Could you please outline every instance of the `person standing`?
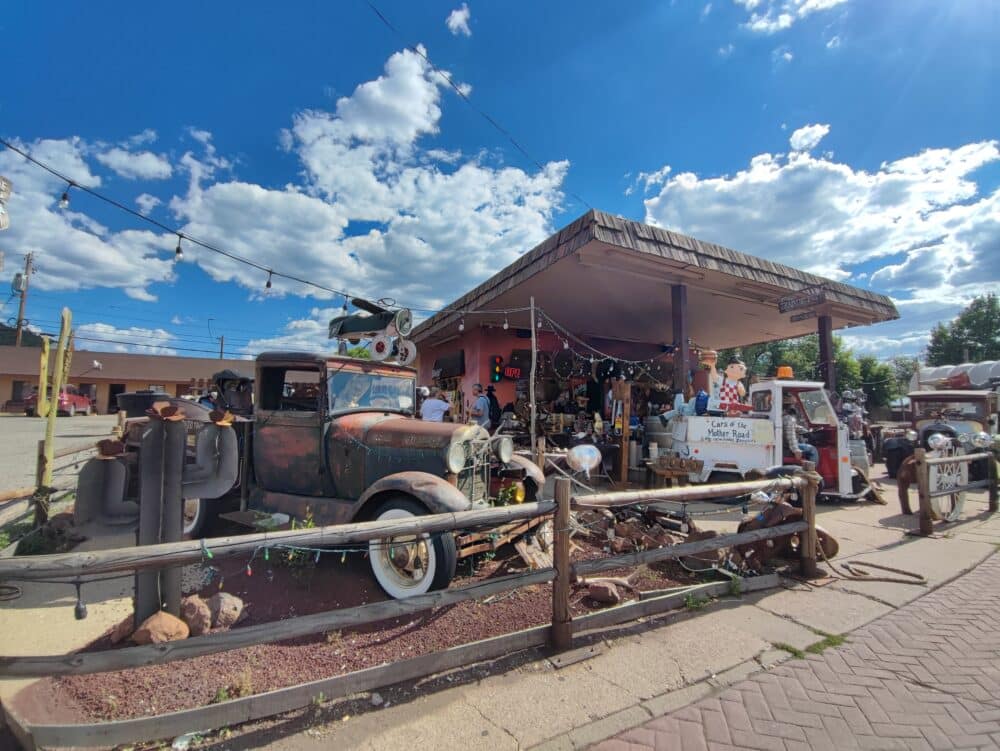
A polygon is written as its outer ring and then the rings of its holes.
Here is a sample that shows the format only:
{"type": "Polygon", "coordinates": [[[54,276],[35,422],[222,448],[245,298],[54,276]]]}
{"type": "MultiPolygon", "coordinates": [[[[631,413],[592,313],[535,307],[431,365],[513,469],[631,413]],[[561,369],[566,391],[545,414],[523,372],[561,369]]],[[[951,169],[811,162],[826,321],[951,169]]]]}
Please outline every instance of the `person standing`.
{"type": "Polygon", "coordinates": [[[471,408],[470,413],[473,422],[489,431],[490,423],[490,403],[488,398],[485,393],[481,384],[477,383],[473,385],[474,402],[471,408]]]}
{"type": "Polygon", "coordinates": [[[447,399],[445,392],[439,391],[432,397],[424,400],[420,411],[421,418],[428,421],[443,421],[444,415],[450,410],[451,406],[447,399]]]}

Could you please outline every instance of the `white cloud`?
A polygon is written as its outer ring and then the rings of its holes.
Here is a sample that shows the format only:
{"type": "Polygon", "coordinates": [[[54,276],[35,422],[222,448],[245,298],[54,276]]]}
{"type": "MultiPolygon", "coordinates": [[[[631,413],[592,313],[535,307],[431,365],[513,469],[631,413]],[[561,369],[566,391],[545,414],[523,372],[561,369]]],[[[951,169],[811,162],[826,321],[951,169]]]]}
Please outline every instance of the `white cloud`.
{"type": "Polygon", "coordinates": [[[731,42],[727,44],[718,48],[717,52],[720,57],[726,58],[730,56],[734,52],[735,48],[731,42]]]}
{"type": "Polygon", "coordinates": [[[712,9],[712,4],[713,3],[709,2],[702,8],[701,13],[701,17],[702,19],[706,18],[711,13],[712,9]]]}
{"type": "Polygon", "coordinates": [[[794,131],[789,140],[791,148],[795,151],[809,151],[817,146],[820,142],[830,131],[830,126],[827,124],[812,124],[800,128],[794,131]]]}
{"type": "Polygon", "coordinates": [[[155,208],[163,202],[159,198],[147,193],[143,193],[136,197],[135,201],[139,208],[140,213],[147,215],[155,208]]]}
{"type": "Polygon", "coordinates": [[[791,50],[786,44],[771,51],[772,63],[776,66],[785,63],[789,63],[794,59],[794,55],[791,50]]]}
{"type": "Polygon", "coordinates": [[[450,32],[454,35],[463,35],[470,38],[472,32],[469,26],[471,14],[467,4],[463,2],[460,8],[452,10],[446,19],[445,23],[450,32]]]}
{"type": "Polygon", "coordinates": [[[340,308],[322,308],[316,307],[311,309],[308,318],[291,320],[285,324],[281,333],[275,336],[250,340],[243,348],[243,354],[254,355],[263,351],[272,350],[315,352],[335,352],[338,344],[328,338],[328,327],[330,319],[343,313],[340,308]]]}
{"type": "Polygon", "coordinates": [[[143,179],[148,180],[169,178],[172,174],[172,167],[167,157],[148,151],[132,152],[120,147],[115,147],[97,154],[96,159],[119,175],[128,179],[143,179]]]}
{"type": "Polygon", "coordinates": [[[158,134],[154,129],[148,128],[139,133],[132,136],[127,139],[126,143],[131,146],[139,146],[155,142],[158,138],[158,134]]]}
{"type": "Polygon", "coordinates": [[[826,44],[826,49],[835,49],[839,47],[841,43],[841,39],[839,35],[835,35],[829,39],[826,44]]]}
{"type": "MultiPolygon", "coordinates": [[[[442,123],[441,98],[452,90],[418,54],[404,50],[389,57],[382,75],[357,86],[351,95],[338,99],[332,112],[315,110],[296,113],[280,144],[302,163],[302,179],[282,187],[265,187],[237,177],[235,165],[216,151],[211,132],[190,128],[185,135],[196,146],[175,161],[187,184],[182,193],[165,200],[182,232],[262,264],[332,288],[378,297],[389,296],[414,307],[437,308],[509,263],[552,233],[552,219],[563,199],[561,189],[569,164],[555,160],[534,173],[505,165],[486,152],[470,156],[422,141],[439,133],[442,123]]],[[[17,189],[9,204],[13,224],[6,233],[12,245],[36,252],[41,270],[34,283],[49,290],[116,286],[140,301],[155,299],[149,285],[174,280],[175,269],[193,262],[218,281],[234,281],[260,296],[267,275],[187,242],[182,266],[173,266],[176,235],[135,230],[114,232],[80,212],[55,208],[64,184],[7,153],[0,153],[0,171],[13,179],[17,189]]],[[[82,185],[100,186],[100,176],[86,160],[87,154],[106,153],[108,148],[69,139],[31,143],[26,148],[82,185]]],[[[324,299],[335,297],[275,276],[272,295],[294,294],[324,299]]],[[[141,211],[154,209],[157,198],[145,193],[136,200],[141,211]]]]}
{"type": "Polygon", "coordinates": [[[74,329],[80,350],[114,352],[123,352],[162,355],[175,355],[179,353],[170,345],[176,344],[174,335],[163,329],[153,329],[137,327],[120,328],[104,323],[81,324],[74,329]]]}
{"type": "Polygon", "coordinates": [[[848,1],[846,0],[734,0],[735,4],[742,7],[750,16],[744,26],[755,33],[772,34],[789,28],[797,22],[815,13],[829,10],[848,1]]]}
{"type": "Polygon", "coordinates": [[[670,176],[658,194],[645,201],[646,221],[831,278],[849,280],[856,265],[870,264],[870,287],[895,297],[904,320],[872,328],[872,336],[892,336],[912,344],[935,322],[918,317],[930,308],[942,317],[953,315],[972,297],[1000,287],[1000,189],[983,194],[971,176],[984,165],[1000,162],[1000,149],[996,140],[949,148],[932,149],[882,165],[872,173],[800,150],[784,155],[761,154],[752,158],[748,167],[732,175],[702,178],[689,172],[670,176]]]}
{"type": "MultiPolygon", "coordinates": [[[[170,250],[169,239],[147,231],[130,229],[114,232],[81,212],[88,204],[84,196],[70,189],[71,206],[65,211],[57,208],[58,200],[66,185],[56,177],[34,167],[12,152],[5,150],[0,153],[0,172],[11,178],[17,188],[7,203],[12,222],[5,234],[10,245],[36,254],[37,272],[31,284],[43,290],[74,290],[98,287],[119,287],[134,299],[153,299],[147,289],[149,283],[173,280],[173,267],[164,251],[170,250]]],[[[84,159],[89,147],[79,138],[60,140],[39,140],[28,143],[16,141],[16,145],[66,175],[77,184],[97,188],[102,182],[84,159]]]]}

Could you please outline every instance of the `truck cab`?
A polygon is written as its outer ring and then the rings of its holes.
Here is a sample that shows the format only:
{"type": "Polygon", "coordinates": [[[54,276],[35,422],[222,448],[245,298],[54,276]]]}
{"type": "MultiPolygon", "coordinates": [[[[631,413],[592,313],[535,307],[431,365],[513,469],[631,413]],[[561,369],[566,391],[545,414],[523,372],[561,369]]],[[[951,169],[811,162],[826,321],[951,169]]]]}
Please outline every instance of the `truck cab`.
{"type": "MultiPolygon", "coordinates": [[[[544,485],[544,474],[531,462],[514,454],[510,438],[492,436],[480,426],[414,419],[416,372],[410,368],[385,362],[287,352],[269,352],[257,356],[252,431],[250,443],[249,509],[311,519],[321,525],[467,510],[491,505],[498,475],[517,492],[504,494],[505,498],[534,501],[544,485]]],[[[446,586],[454,574],[458,553],[453,535],[445,534],[410,540],[381,540],[371,542],[370,559],[377,581],[390,596],[403,597],[446,586]]]]}
{"type": "Polygon", "coordinates": [[[868,491],[867,479],[859,468],[852,466],[847,426],[839,422],[822,382],[769,379],[751,385],[749,396],[751,411],[744,416],[706,415],[678,415],[671,420],[672,452],[682,457],[702,460],[704,464],[701,474],[690,476],[692,481],[701,482],[740,479],[750,470],[766,470],[777,467],[799,464],[788,448],[784,433],[782,414],[785,405],[795,408],[799,424],[807,429],[807,441],[816,447],[819,457],[817,470],[823,478],[822,495],[847,499],[862,498],[868,491]]]}

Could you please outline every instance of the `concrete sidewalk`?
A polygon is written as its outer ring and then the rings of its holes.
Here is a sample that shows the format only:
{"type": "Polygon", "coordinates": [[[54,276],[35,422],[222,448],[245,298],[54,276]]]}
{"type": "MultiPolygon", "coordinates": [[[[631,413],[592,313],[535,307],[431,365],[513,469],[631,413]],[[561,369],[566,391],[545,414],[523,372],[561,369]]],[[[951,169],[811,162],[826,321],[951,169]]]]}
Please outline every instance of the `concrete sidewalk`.
{"type": "Polygon", "coordinates": [[[592,747],[596,751],[649,751],[660,749],[729,751],[735,749],[1000,749],[1000,556],[994,555],[970,573],[852,633],[844,645],[759,673],[719,694],[653,720],[592,747]]]}
{"type": "MultiPolygon", "coordinates": [[[[788,649],[802,650],[829,635],[851,632],[928,593],[928,588],[913,585],[828,579],[809,585],[788,581],[787,588],[713,604],[696,613],[681,612],[610,633],[603,655],[557,670],[546,660],[537,660],[495,675],[485,670],[455,676],[456,685],[449,686],[445,679],[381,692],[387,703],[375,709],[365,699],[328,706],[284,728],[262,729],[215,744],[214,748],[320,749],[331,746],[375,750],[415,744],[444,749],[464,749],[475,743],[501,749],[581,749],[711,696],[766,669],[808,662],[794,659],[788,649]]],[[[942,535],[929,539],[906,536],[905,532],[916,527],[916,518],[899,515],[893,483],[886,483],[890,505],[821,506],[819,522],[839,539],[843,558],[861,559],[925,574],[932,588],[965,573],[990,556],[1000,542],[1000,516],[987,515],[985,494],[970,495],[965,520],[941,530],[942,535]]],[[[787,748],[775,742],[762,748],[787,748]]]]}

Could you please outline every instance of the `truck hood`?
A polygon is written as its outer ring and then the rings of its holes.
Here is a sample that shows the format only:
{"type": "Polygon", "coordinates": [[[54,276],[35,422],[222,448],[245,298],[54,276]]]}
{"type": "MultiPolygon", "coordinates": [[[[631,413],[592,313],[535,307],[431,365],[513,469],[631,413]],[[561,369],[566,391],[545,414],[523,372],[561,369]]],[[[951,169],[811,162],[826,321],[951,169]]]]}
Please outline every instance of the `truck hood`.
{"type": "Polygon", "coordinates": [[[489,439],[488,431],[476,425],[425,421],[403,416],[378,412],[347,414],[333,419],[336,434],[345,434],[371,448],[382,447],[424,450],[445,449],[451,442],[489,439]]]}

